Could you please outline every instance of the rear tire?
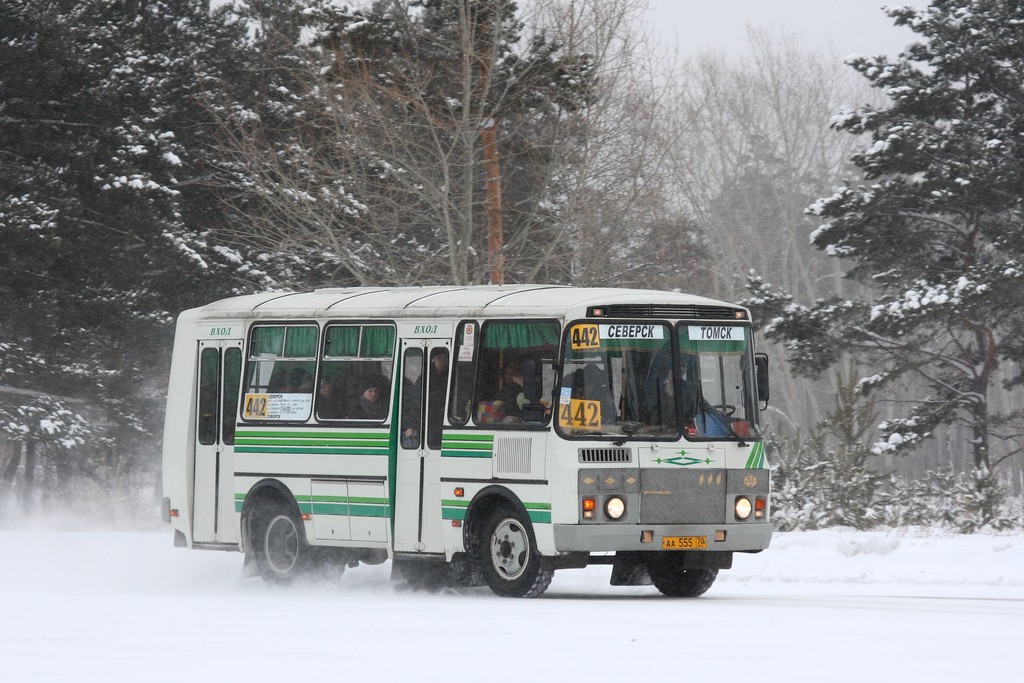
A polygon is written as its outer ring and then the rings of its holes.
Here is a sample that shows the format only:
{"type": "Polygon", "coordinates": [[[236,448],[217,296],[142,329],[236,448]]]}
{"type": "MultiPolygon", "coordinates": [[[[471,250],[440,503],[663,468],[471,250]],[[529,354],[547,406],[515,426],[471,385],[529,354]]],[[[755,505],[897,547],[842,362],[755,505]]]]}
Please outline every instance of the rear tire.
{"type": "Polygon", "coordinates": [[[699,568],[683,569],[684,559],[682,555],[673,554],[656,558],[647,562],[648,574],[657,589],[666,596],[678,598],[690,598],[702,596],[713,585],[719,570],[714,568],[699,568]]]}
{"type": "Polygon", "coordinates": [[[312,562],[312,550],[305,540],[305,532],[303,526],[288,508],[280,504],[272,504],[261,514],[257,509],[257,521],[253,530],[253,553],[259,575],[268,583],[279,584],[290,583],[308,571],[312,562]]]}
{"type": "Polygon", "coordinates": [[[539,596],[547,589],[553,577],[553,570],[542,566],[542,559],[536,548],[536,543],[530,522],[519,512],[506,505],[497,505],[486,511],[480,527],[480,534],[476,546],[479,565],[487,584],[495,594],[504,597],[517,597],[530,598],[539,596]]]}

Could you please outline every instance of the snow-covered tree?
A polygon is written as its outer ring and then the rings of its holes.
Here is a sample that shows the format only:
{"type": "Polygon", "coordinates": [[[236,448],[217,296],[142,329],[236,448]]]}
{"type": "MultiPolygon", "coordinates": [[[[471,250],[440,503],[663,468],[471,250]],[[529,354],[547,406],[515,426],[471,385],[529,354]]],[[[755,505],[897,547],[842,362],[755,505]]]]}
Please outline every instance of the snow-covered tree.
{"type": "Polygon", "coordinates": [[[531,3],[528,27],[516,4],[507,0],[387,0],[363,9],[338,9],[335,2],[309,3],[301,18],[319,39],[296,46],[293,56],[304,58],[256,107],[224,116],[225,194],[239,210],[235,233],[265,246],[282,245],[331,255],[352,280],[363,283],[484,282],[492,277],[492,255],[504,258],[507,281],[654,282],[658,274],[679,273],[679,254],[663,253],[654,267],[643,246],[693,245],[696,241],[678,212],[656,208],[657,168],[673,141],[654,130],[668,108],[655,87],[628,90],[629,67],[639,59],[635,45],[600,63],[596,61],[634,38],[626,33],[635,2],[531,3]],[[288,125],[266,118],[270,99],[298,114],[288,125]],[[503,248],[488,243],[500,221],[503,248]],[[602,99],[618,87],[617,100],[602,99]]]}
{"type": "MultiPolygon", "coordinates": [[[[771,304],[764,309],[775,317],[766,333],[785,343],[798,372],[814,376],[849,352],[874,372],[860,381],[860,391],[885,398],[899,394],[899,416],[880,423],[881,436],[873,447],[875,453],[899,453],[922,444],[940,424],[957,425],[964,430],[979,494],[999,486],[994,466],[1021,453],[1012,444],[1019,435],[1019,407],[1005,415],[994,415],[992,395],[1009,390],[994,381],[999,364],[1013,386],[1021,384],[1020,363],[1024,358],[1024,127],[1024,3],[1008,0],[936,0],[924,10],[893,6],[886,10],[898,25],[909,27],[922,37],[893,62],[883,57],[854,57],[850,64],[892,100],[886,107],[867,106],[838,114],[831,123],[836,129],[871,136],[872,145],[851,158],[863,176],[815,203],[809,211],[824,221],[812,234],[813,245],[848,264],[848,276],[871,288],[871,298],[855,300],[834,297],[805,307],[759,291],[755,300],[771,304]]],[[[996,517],[995,496],[979,495],[982,522],[996,517]]]]}
{"type": "Polygon", "coordinates": [[[151,0],[147,2],[112,3],[99,0],[13,0],[0,4],[0,248],[0,416],[4,438],[39,448],[67,452],[67,461],[87,462],[91,456],[106,472],[91,473],[110,482],[143,466],[153,468],[173,316],[182,309],[260,279],[237,253],[208,242],[208,232],[217,219],[215,198],[192,181],[204,172],[201,148],[203,109],[196,104],[195,92],[218,81],[245,26],[211,13],[201,0],[151,0]],[[128,457],[141,450],[147,458],[128,457]]]}

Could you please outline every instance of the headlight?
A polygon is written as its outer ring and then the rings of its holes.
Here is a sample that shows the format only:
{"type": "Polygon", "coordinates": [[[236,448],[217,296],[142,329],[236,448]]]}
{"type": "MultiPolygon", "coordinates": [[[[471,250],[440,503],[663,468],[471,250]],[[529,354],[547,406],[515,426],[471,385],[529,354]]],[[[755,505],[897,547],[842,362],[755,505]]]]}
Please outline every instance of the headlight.
{"type": "Polygon", "coordinates": [[[744,520],[748,518],[752,511],[752,505],[750,499],[745,497],[738,497],[735,502],[735,515],[737,519],[744,520]]]}
{"type": "Polygon", "coordinates": [[[614,496],[607,499],[605,503],[605,511],[608,518],[613,520],[617,520],[621,518],[625,511],[625,503],[621,498],[614,496]]]}

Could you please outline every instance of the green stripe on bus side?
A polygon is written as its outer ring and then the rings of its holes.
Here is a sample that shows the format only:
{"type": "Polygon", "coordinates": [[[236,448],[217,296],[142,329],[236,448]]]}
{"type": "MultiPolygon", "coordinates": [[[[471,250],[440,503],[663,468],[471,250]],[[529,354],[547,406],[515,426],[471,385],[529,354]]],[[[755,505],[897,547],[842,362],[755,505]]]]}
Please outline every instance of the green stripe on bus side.
{"type": "Polygon", "coordinates": [[[353,448],[278,447],[274,446],[246,446],[234,448],[236,453],[271,453],[294,454],[309,454],[316,455],[320,454],[335,455],[356,455],[389,456],[389,449],[353,448]]]}
{"type": "Polygon", "coordinates": [[[328,503],[324,502],[315,502],[310,505],[311,513],[317,515],[363,517],[388,518],[389,514],[388,512],[389,508],[385,505],[373,505],[337,502],[328,503]]]}
{"type": "Polygon", "coordinates": [[[442,519],[464,519],[470,502],[466,500],[448,500],[446,499],[441,501],[442,509],[442,519]]]}
{"type": "Polygon", "coordinates": [[[240,439],[235,440],[236,446],[289,446],[354,447],[380,447],[387,445],[387,440],[341,440],[319,439],[279,439],[275,440],[261,439],[240,439]]]}
{"type": "Polygon", "coordinates": [[[528,510],[528,515],[531,521],[535,523],[551,524],[551,512],[537,512],[528,510]]]}
{"type": "Polygon", "coordinates": [[[442,449],[474,450],[479,451],[490,451],[494,448],[492,443],[482,443],[464,442],[453,440],[447,440],[442,443],[442,449]]]}
{"type": "Polygon", "coordinates": [[[755,442],[752,446],[750,454],[745,465],[745,469],[762,469],[764,465],[764,446],[763,442],[755,442]]]}
{"type": "Polygon", "coordinates": [[[390,437],[387,431],[371,432],[332,432],[319,430],[301,431],[274,431],[252,430],[238,430],[235,438],[263,438],[278,439],[282,438],[319,439],[353,439],[386,440],[390,437]]]}
{"type": "Polygon", "coordinates": [[[464,520],[466,516],[466,509],[462,508],[454,508],[442,507],[442,519],[449,520],[464,520]]]}
{"type": "Polygon", "coordinates": [[[442,444],[441,457],[482,458],[492,458],[494,435],[480,434],[457,433],[455,434],[442,434],[442,444]]]}
{"type": "MultiPolygon", "coordinates": [[[[451,500],[442,500],[442,519],[449,520],[464,520],[466,516],[468,505],[468,501],[451,500]]],[[[534,523],[550,524],[551,520],[550,503],[530,503],[528,502],[523,504],[526,509],[529,519],[534,523]]]]}
{"type": "Polygon", "coordinates": [[[456,434],[450,435],[444,434],[441,438],[441,447],[456,447],[456,449],[472,449],[478,451],[483,451],[493,449],[495,442],[495,438],[493,434],[484,435],[483,437],[471,438],[474,434],[456,434]]]}
{"type": "Polygon", "coordinates": [[[444,434],[442,440],[443,442],[454,441],[484,441],[493,442],[494,438],[494,435],[488,434],[453,433],[444,434]]]}
{"type": "Polygon", "coordinates": [[[540,523],[551,524],[551,504],[539,502],[524,502],[523,504],[531,521],[535,523],[540,523]]]}
{"type": "Polygon", "coordinates": [[[317,495],[315,496],[301,496],[297,500],[301,510],[306,511],[312,514],[340,516],[372,517],[389,518],[389,502],[387,498],[379,497],[355,496],[339,496],[317,495]]]}
{"type": "Polygon", "coordinates": [[[486,451],[481,451],[459,450],[450,449],[448,450],[441,450],[441,456],[444,457],[472,458],[492,458],[492,453],[490,450],[486,451]]]}

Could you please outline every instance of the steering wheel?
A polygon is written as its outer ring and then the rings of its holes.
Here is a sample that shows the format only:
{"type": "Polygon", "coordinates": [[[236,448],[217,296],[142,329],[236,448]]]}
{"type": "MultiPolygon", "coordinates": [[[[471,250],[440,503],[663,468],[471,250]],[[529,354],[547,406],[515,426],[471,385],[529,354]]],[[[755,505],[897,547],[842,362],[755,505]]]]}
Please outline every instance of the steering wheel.
{"type": "Polygon", "coordinates": [[[736,406],[729,404],[720,404],[710,406],[715,410],[719,412],[726,417],[731,417],[736,411],[736,406]]]}

